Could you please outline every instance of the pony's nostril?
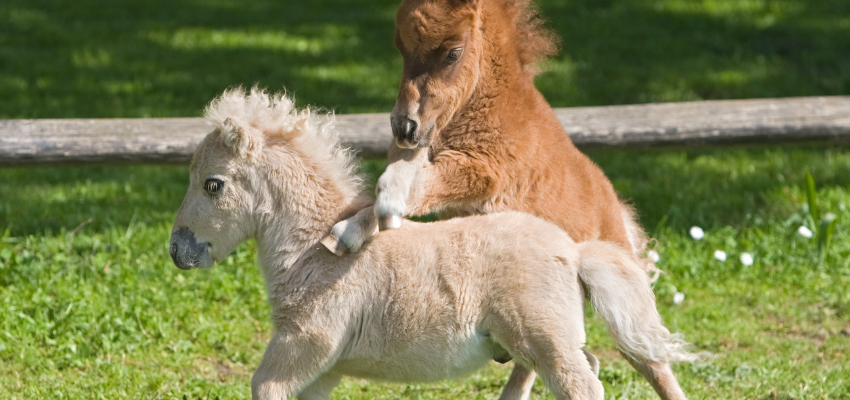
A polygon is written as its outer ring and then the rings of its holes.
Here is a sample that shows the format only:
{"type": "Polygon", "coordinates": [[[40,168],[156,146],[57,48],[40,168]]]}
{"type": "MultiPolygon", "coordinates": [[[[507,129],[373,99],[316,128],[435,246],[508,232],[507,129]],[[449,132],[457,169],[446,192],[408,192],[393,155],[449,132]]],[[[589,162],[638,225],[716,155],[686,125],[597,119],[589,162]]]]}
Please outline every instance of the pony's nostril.
{"type": "Polygon", "coordinates": [[[176,259],[178,252],[178,246],[176,242],[172,242],[170,246],[170,254],[172,258],[176,260],[176,259]]]}
{"type": "Polygon", "coordinates": [[[394,135],[398,140],[413,141],[414,135],[418,128],[418,122],[404,115],[400,115],[391,117],[391,127],[394,135]]]}
{"type": "Polygon", "coordinates": [[[408,139],[412,139],[418,127],[418,123],[412,119],[408,119],[405,124],[406,126],[405,132],[406,136],[408,139]]]}

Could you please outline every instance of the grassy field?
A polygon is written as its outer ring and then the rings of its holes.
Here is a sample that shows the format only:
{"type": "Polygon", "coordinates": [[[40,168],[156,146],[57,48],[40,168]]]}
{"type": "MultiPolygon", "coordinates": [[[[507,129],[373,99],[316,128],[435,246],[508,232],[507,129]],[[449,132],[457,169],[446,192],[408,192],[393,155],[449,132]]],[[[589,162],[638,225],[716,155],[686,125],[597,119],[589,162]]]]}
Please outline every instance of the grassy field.
{"type": "MultiPolygon", "coordinates": [[[[0,399],[108,399],[123,398],[228,399],[248,396],[250,377],[271,334],[264,287],[252,243],[245,244],[219,266],[204,271],[179,271],[166,254],[171,224],[189,181],[186,167],[0,168],[0,399]]],[[[728,150],[595,153],[591,155],[638,210],[642,223],[654,238],[664,274],[655,286],[660,310],[669,326],[715,358],[674,367],[686,391],[693,399],[850,399],[850,151],[846,148],[778,148],[764,147],[728,150]],[[807,203],[805,171],[816,178],[818,207],[839,217],[824,263],[819,262],[817,239],[799,235],[800,225],[817,231],[807,203]],[[687,233],[692,226],[704,228],[705,238],[696,241],[687,233]],[[752,266],[739,261],[743,252],[754,256],[752,266]],[[726,262],[714,258],[716,249],[726,251],[726,262]],[[685,302],[674,304],[675,293],[684,293],[685,302]]],[[[5,0],[0,5],[0,118],[144,117],[197,116],[212,97],[234,84],[286,87],[303,105],[315,104],[346,113],[388,111],[393,105],[400,62],[391,45],[395,0],[237,1],[90,1],[5,0]]],[[[850,94],[850,3],[843,0],[541,0],[541,9],[563,39],[561,55],[552,59],[537,82],[554,107],[728,98],[850,94]]],[[[411,399],[496,398],[510,370],[495,364],[465,379],[429,384],[393,384],[346,379],[334,394],[337,399],[411,399]]],[[[600,359],[607,400],[651,398],[651,388],[617,355],[598,320],[589,313],[589,347],[600,359]]],[[[361,166],[372,178],[383,169],[383,161],[371,160],[361,166]]],[[[551,398],[538,383],[535,398],[551,398]]]]}

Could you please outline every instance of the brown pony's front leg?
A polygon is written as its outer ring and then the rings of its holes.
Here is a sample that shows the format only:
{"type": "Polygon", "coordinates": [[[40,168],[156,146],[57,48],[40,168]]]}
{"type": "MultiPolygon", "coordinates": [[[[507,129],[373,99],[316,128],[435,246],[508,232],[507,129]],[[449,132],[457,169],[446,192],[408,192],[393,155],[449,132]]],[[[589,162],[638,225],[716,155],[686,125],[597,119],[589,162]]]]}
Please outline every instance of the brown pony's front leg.
{"type": "Polygon", "coordinates": [[[402,149],[394,146],[389,151],[390,164],[377,182],[376,189],[377,198],[372,215],[365,209],[353,217],[336,224],[329,235],[321,243],[335,254],[342,255],[346,250],[355,251],[375,232],[375,223],[381,230],[400,228],[404,216],[427,214],[433,211],[477,205],[494,196],[500,185],[498,171],[490,159],[473,157],[461,152],[448,150],[438,154],[434,163],[429,160],[429,148],[402,149]]]}
{"type": "MultiPolygon", "coordinates": [[[[397,149],[399,161],[391,163],[379,179],[376,189],[378,196],[375,206],[375,212],[382,229],[399,227],[402,216],[417,215],[454,208],[474,207],[480,205],[497,193],[501,184],[497,164],[486,157],[478,157],[452,150],[444,150],[435,156],[433,163],[428,160],[427,148],[407,150],[397,149]]],[[[389,155],[393,156],[392,149],[389,155]]]]}
{"type": "Polygon", "coordinates": [[[411,215],[408,209],[408,202],[413,192],[420,192],[419,184],[430,165],[428,158],[428,148],[403,149],[394,146],[389,153],[390,162],[385,171],[380,177],[376,185],[376,193],[377,197],[374,209],[374,213],[377,219],[380,230],[400,228],[403,216],[411,215]]]}
{"type": "Polygon", "coordinates": [[[390,162],[385,172],[381,175],[376,190],[379,198],[383,198],[383,211],[379,212],[377,206],[365,208],[352,217],[335,224],[329,235],[322,239],[321,243],[335,254],[341,256],[348,251],[356,252],[369,238],[377,232],[378,225],[382,229],[400,228],[402,219],[406,214],[406,203],[414,180],[420,172],[428,163],[428,148],[403,149],[393,146],[388,153],[390,162]]]}
{"type": "Polygon", "coordinates": [[[328,235],[320,241],[326,248],[338,256],[343,256],[347,251],[356,252],[373,235],[377,232],[377,224],[372,206],[363,209],[353,216],[334,225],[329,235],[328,235]]]}

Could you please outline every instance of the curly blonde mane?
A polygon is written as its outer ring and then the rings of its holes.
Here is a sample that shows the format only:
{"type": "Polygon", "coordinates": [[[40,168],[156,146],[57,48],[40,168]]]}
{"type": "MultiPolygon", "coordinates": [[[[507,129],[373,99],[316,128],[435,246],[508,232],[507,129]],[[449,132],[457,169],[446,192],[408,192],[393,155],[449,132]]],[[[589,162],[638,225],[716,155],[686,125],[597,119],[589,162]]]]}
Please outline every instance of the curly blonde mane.
{"type": "MultiPolygon", "coordinates": [[[[269,93],[264,89],[254,87],[247,93],[241,86],[226,90],[223,94],[216,98],[205,108],[204,117],[220,131],[222,139],[226,142],[234,142],[230,126],[238,121],[262,133],[267,143],[282,141],[305,158],[318,169],[324,172],[335,181],[343,184],[352,190],[359,191],[364,180],[356,173],[357,163],[352,151],[340,144],[334,116],[332,112],[316,112],[308,107],[300,110],[295,107],[295,102],[284,93],[269,93]]],[[[246,152],[253,151],[247,148],[246,152]]]]}

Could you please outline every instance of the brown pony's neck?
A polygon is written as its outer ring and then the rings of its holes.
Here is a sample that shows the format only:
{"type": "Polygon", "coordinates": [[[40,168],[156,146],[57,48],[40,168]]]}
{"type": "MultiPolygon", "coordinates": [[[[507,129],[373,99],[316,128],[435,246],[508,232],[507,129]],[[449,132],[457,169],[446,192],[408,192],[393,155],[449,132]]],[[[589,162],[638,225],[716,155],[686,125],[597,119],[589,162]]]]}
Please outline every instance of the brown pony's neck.
{"type": "Polygon", "coordinates": [[[451,137],[455,133],[466,135],[476,132],[499,132],[508,129],[516,129],[530,122],[549,124],[557,131],[562,129],[548,103],[534,84],[537,61],[557,52],[557,37],[550,31],[543,28],[541,20],[537,17],[530,0],[516,0],[512,3],[482,0],[480,5],[479,16],[482,22],[480,35],[481,45],[480,66],[477,82],[469,97],[446,126],[444,138],[451,137]]]}
{"type": "MultiPolygon", "coordinates": [[[[482,44],[481,48],[479,78],[468,100],[463,104],[445,129],[448,137],[456,130],[462,130],[464,135],[477,131],[497,132],[507,128],[506,124],[522,124],[523,120],[540,122],[540,117],[556,121],[550,107],[534,84],[534,65],[528,60],[529,56],[520,53],[524,45],[518,36],[535,34],[526,32],[518,32],[514,19],[509,16],[499,7],[485,7],[481,10],[483,22],[481,36],[482,44]],[[472,120],[476,124],[468,124],[472,120]]],[[[541,54],[550,53],[551,49],[540,49],[541,54]]],[[[548,31],[541,30],[537,34],[548,35],[548,31]]],[[[556,46],[551,42],[546,42],[546,46],[556,46]]],[[[545,37],[540,39],[547,41],[551,38],[545,37]]]]}

